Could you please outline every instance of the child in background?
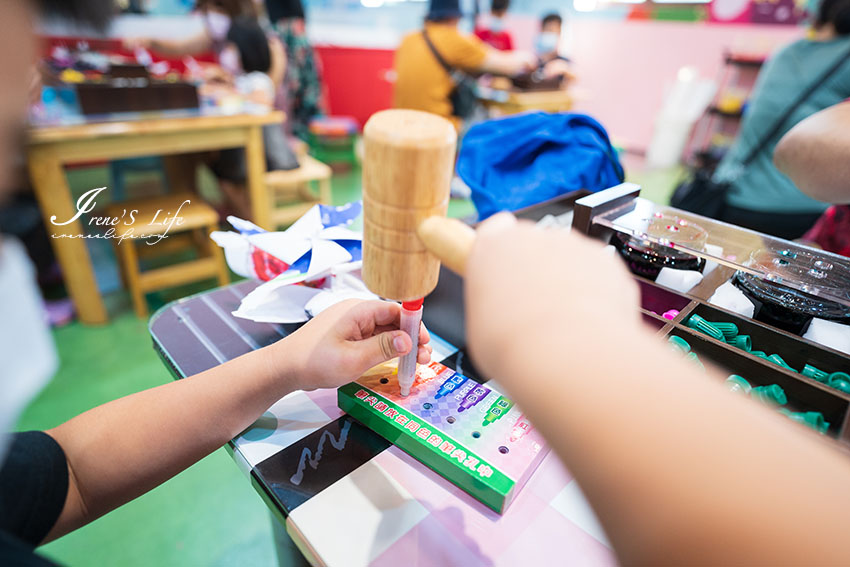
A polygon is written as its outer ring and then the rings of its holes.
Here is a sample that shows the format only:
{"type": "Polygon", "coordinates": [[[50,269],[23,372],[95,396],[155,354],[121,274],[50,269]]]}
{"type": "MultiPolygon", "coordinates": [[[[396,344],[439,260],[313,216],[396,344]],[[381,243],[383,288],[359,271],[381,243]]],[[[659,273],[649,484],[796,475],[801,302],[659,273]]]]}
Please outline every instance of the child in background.
{"type": "Polygon", "coordinates": [[[540,32],[535,39],[535,51],[538,56],[545,63],[562,57],[559,54],[559,47],[562,30],[562,17],[556,13],[548,13],[542,18],[540,32]]]}
{"type": "MultiPolygon", "coordinates": [[[[269,74],[272,64],[272,58],[269,38],[257,22],[247,18],[241,18],[233,21],[227,35],[227,42],[220,53],[220,63],[232,78],[235,88],[244,98],[252,103],[272,108],[275,100],[277,86],[269,74]]],[[[245,218],[250,218],[251,207],[246,186],[246,163],[243,149],[222,150],[210,167],[219,180],[221,190],[236,215],[245,218]]],[[[268,170],[287,170],[297,168],[299,164],[286,139],[282,123],[263,126],[263,136],[268,170]]]]}
{"type": "Polygon", "coordinates": [[[544,77],[564,76],[564,86],[576,77],[572,72],[570,59],[560,54],[560,44],[563,20],[558,13],[548,13],[542,18],[540,32],[535,39],[534,45],[536,54],[539,58],[544,77]]]}
{"type": "Polygon", "coordinates": [[[491,16],[487,27],[480,27],[476,26],[474,33],[479,39],[496,49],[503,51],[509,51],[514,50],[512,36],[505,28],[505,21],[504,17],[509,7],[509,0],[492,0],[490,12],[491,16]]]}
{"type": "Polygon", "coordinates": [[[253,103],[271,108],[275,99],[276,85],[268,74],[271,66],[271,52],[265,32],[256,22],[246,19],[240,19],[233,22],[227,34],[227,42],[223,48],[220,57],[221,65],[233,78],[237,91],[253,103]]]}
{"type": "Polygon", "coordinates": [[[287,117],[287,126],[293,135],[305,140],[309,138],[309,124],[314,117],[324,114],[323,85],[320,61],[313,48],[307,35],[305,13],[301,0],[264,0],[268,18],[276,35],[284,47],[287,65],[284,81],[284,91],[283,95],[287,117]]]}

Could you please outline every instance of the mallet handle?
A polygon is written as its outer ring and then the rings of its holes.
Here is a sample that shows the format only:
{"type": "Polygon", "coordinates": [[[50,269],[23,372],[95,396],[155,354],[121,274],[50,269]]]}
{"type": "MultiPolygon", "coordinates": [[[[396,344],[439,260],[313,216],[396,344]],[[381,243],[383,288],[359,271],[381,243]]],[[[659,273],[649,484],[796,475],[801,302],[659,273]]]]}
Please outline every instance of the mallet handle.
{"type": "Polygon", "coordinates": [[[447,267],[459,275],[464,275],[466,262],[475,240],[475,230],[457,219],[434,216],[426,219],[419,224],[417,233],[424,246],[447,267]]]}

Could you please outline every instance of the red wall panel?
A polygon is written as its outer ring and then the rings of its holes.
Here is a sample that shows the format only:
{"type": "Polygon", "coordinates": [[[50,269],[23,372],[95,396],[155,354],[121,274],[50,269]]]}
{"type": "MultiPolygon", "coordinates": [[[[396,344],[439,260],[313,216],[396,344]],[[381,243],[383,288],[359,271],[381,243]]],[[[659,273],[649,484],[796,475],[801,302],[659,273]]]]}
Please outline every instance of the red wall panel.
{"type": "Polygon", "coordinates": [[[362,126],[373,112],[392,107],[392,74],[394,50],[327,46],[316,46],[315,50],[322,64],[328,113],[334,115],[346,115],[355,117],[362,126]]]}

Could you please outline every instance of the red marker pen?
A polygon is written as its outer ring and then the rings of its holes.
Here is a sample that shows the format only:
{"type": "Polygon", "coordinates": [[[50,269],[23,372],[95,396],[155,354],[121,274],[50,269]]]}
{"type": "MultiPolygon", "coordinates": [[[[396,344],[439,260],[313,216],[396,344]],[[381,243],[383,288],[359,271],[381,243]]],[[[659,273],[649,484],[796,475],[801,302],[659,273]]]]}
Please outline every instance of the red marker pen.
{"type": "Polygon", "coordinates": [[[410,336],[412,343],[412,348],[410,352],[399,359],[398,372],[398,379],[401,392],[401,396],[408,396],[415,379],[418,354],[418,350],[419,330],[421,325],[423,298],[416,300],[402,303],[400,319],[400,329],[405,332],[410,336]]]}

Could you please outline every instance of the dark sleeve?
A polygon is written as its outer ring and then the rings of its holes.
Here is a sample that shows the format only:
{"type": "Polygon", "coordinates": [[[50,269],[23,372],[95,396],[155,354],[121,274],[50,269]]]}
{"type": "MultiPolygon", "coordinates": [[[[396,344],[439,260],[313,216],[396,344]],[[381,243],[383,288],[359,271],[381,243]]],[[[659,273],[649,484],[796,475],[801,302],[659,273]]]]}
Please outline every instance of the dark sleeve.
{"type": "Polygon", "coordinates": [[[67,461],[63,449],[53,438],[42,432],[13,433],[8,452],[0,470],[0,531],[5,531],[22,541],[36,546],[43,540],[59,518],[65,503],[69,484],[67,461]]]}

